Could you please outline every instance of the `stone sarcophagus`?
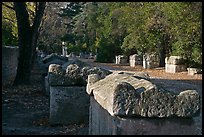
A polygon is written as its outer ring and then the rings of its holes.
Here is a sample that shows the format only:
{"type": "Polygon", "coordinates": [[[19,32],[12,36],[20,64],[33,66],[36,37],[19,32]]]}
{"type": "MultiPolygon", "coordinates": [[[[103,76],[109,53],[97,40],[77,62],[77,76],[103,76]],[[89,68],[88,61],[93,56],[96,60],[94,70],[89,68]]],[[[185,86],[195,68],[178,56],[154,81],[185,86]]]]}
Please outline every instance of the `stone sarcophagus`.
{"type": "Polygon", "coordinates": [[[48,81],[49,86],[46,86],[48,91],[47,92],[50,96],[50,123],[53,124],[76,124],[84,122],[88,122],[89,108],[89,102],[90,100],[88,95],[86,91],[86,84],[87,78],[89,74],[97,74],[101,77],[103,78],[107,75],[111,73],[110,71],[104,70],[100,68],[93,67],[86,65],[78,60],[75,60],[74,62],[62,65],[56,64],[52,64],[49,66],[48,75],[47,79],[48,81]]]}
{"type": "Polygon", "coordinates": [[[123,55],[117,55],[119,56],[115,56],[115,63],[118,64],[126,64],[127,62],[127,57],[123,55]]]}
{"type": "Polygon", "coordinates": [[[178,56],[169,56],[171,57],[166,57],[165,60],[165,72],[171,73],[182,72],[182,71],[186,71],[186,65],[184,63],[184,59],[182,57],[178,56]]]}
{"type": "Polygon", "coordinates": [[[147,74],[143,73],[128,74],[124,73],[113,73],[102,79],[96,74],[88,76],[88,82],[86,90],[91,97],[89,115],[89,134],[113,134],[117,135],[126,134],[170,134],[188,134],[196,131],[193,127],[191,117],[195,116],[200,110],[200,97],[197,91],[193,90],[187,90],[177,94],[169,92],[164,89],[158,87],[150,81],[147,74]],[[185,121],[191,123],[191,124],[185,126],[185,121]]]}
{"type": "Polygon", "coordinates": [[[160,63],[159,55],[155,53],[150,53],[152,54],[147,54],[143,55],[143,68],[146,69],[150,69],[159,67],[159,61],[160,63]]]}
{"type": "Polygon", "coordinates": [[[129,62],[131,67],[135,67],[137,65],[142,65],[142,56],[135,54],[131,55],[129,57],[129,62]]]}

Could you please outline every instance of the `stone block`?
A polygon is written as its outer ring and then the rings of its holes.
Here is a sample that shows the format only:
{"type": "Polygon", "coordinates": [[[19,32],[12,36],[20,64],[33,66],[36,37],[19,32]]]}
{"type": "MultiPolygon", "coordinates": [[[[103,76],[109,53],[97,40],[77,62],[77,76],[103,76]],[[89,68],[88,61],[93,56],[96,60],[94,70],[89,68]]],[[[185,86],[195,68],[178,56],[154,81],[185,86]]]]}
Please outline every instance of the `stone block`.
{"type": "Polygon", "coordinates": [[[10,80],[14,81],[17,71],[18,59],[19,53],[19,49],[18,47],[4,46],[2,48],[2,84],[7,84],[10,80]]]}
{"type": "Polygon", "coordinates": [[[49,67],[49,73],[48,71],[49,80],[49,84],[52,86],[86,86],[87,82],[88,75],[91,74],[98,74],[101,76],[99,77],[104,77],[112,72],[109,71],[104,69],[103,69],[95,67],[91,67],[85,66],[86,67],[81,67],[76,64],[71,64],[67,65],[66,70],[62,66],[55,64],[51,64],[49,67]]]}
{"type": "Polygon", "coordinates": [[[159,62],[152,62],[144,60],[143,61],[143,68],[146,69],[151,69],[159,67],[159,62]]]}
{"type": "Polygon", "coordinates": [[[133,60],[142,61],[143,59],[141,55],[134,54],[129,56],[129,60],[133,60]]]}
{"type": "Polygon", "coordinates": [[[201,73],[201,69],[197,68],[187,68],[188,72],[188,75],[194,75],[200,73],[201,73]]]}
{"type": "Polygon", "coordinates": [[[92,95],[90,98],[89,119],[89,135],[196,135],[197,133],[196,124],[194,120],[185,118],[186,119],[180,118],[154,118],[148,119],[150,118],[132,117],[123,117],[113,116],[109,114],[107,110],[102,107],[101,106],[94,98],[92,95]]]}
{"type": "Polygon", "coordinates": [[[185,63],[183,58],[179,56],[169,56],[171,57],[166,57],[165,59],[165,63],[168,64],[179,65],[183,65],[185,63]]]}
{"type": "Polygon", "coordinates": [[[127,57],[123,55],[117,55],[119,56],[115,56],[116,62],[116,64],[123,64],[127,63],[127,57]]]}
{"type": "Polygon", "coordinates": [[[147,53],[143,55],[143,62],[145,60],[151,62],[159,62],[160,61],[159,56],[157,53],[147,53]]]}
{"type": "Polygon", "coordinates": [[[161,118],[170,117],[193,117],[196,113],[200,111],[200,97],[197,91],[191,90],[184,91],[178,94],[174,94],[164,89],[158,87],[154,84],[147,80],[142,78],[135,77],[134,74],[120,73],[112,73],[104,78],[95,82],[90,84],[87,93],[94,96],[94,99],[106,110],[113,116],[128,117],[136,116],[147,117],[157,117],[161,118]]]}
{"type": "Polygon", "coordinates": [[[170,73],[174,73],[179,72],[186,71],[186,65],[179,65],[169,64],[165,64],[165,72],[170,73]]]}
{"type": "Polygon", "coordinates": [[[155,53],[150,53],[152,54],[147,54],[143,55],[143,68],[146,69],[150,69],[159,67],[159,63],[160,61],[159,56],[155,53]]]}
{"type": "Polygon", "coordinates": [[[77,124],[85,122],[87,122],[89,118],[88,119],[89,111],[89,102],[90,102],[88,94],[86,92],[86,88],[84,87],[71,86],[69,87],[55,87],[51,86],[50,89],[50,124],[54,125],[55,124],[77,124]]]}
{"type": "Polygon", "coordinates": [[[60,56],[54,53],[53,53],[49,55],[44,58],[43,58],[42,62],[45,64],[49,62],[57,59],[62,61],[67,62],[68,61],[68,57],[62,56],[60,56]]]}
{"type": "Polygon", "coordinates": [[[135,54],[131,55],[129,57],[129,62],[131,67],[135,67],[137,65],[142,65],[142,56],[135,54]]]}

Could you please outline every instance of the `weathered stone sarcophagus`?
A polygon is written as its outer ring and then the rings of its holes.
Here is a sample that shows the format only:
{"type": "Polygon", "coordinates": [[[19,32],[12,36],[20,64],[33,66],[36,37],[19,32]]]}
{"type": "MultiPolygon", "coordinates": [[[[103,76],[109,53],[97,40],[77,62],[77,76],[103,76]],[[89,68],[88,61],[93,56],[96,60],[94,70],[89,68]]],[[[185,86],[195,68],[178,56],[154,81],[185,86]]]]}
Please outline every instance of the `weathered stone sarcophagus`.
{"type": "Polygon", "coordinates": [[[186,65],[184,63],[184,59],[182,57],[178,56],[169,56],[171,57],[166,57],[165,60],[165,72],[171,73],[182,72],[182,71],[186,71],[186,65]]]}
{"type": "Polygon", "coordinates": [[[117,55],[119,56],[115,56],[115,63],[118,64],[126,64],[127,62],[127,57],[123,55],[117,55]]]}
{"type": "Polygon", "coordinates": [[[142,65],[143,61],[143,60],[142,56],[135,54],[131,55],[129,57],[129,62],[131,67],[135,67],[137,65],[142,65]]]}
{"type": "Polygon", "coordinates": [[[194,90],[187,90],[177,94],[169,92],[164,89],[158,87],[149,80],[147,74],[143,73],[128,74],[124,73],[113,73],[109,75],[102,79],[96,74],[88,76],[88,82],[86,91],[91,97],[90,103],[89,118],[89,134],[103,134],[110,135],[137,134],[139,135],[144,134],[148,135],[157,134],[191,134],[195,133],[195,129],[193,123],[192,117],[196,115],[200,110],[200,97],[198,93],[194,90]]]}
{"type": "Polygon", "coordinates": [[[143,55],[143,68],[146,69],[150,69],[159,67],[159,61],[160,63],[159,55],[155,53],[150,53],[152,54],[147,54],[143,55]]]}
{"type": "Polygon", "coordinates": [[[78,61],[74,61],[74,62],[62,65],[63,66],[56,64],[52,64],[49,66],[48,77],[49,89],[48,87],[50,94],[50,123],[53,124],[73,124],[85,122],[88,122],[89,108],[89,102],[90,100],[88,95],[86,91],[87,78],[89,74],[97,74],[101,76],[99,77],[104,77],[109,74],[111,73],[111,72],[94,67],[88,66],[82,66],[84,65],[82,62],[78,61]]]}

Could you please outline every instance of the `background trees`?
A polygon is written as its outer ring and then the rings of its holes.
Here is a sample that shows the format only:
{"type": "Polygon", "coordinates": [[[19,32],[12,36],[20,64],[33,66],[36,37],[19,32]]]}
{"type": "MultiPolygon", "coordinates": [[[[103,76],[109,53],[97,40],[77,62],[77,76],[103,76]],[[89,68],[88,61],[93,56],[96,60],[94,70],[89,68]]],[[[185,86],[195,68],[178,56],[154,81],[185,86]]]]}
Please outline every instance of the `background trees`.
{"type": "Polygon", "coordinates": [[[157,52],[160,56],[161,61],[159,66],[164,66],[164,60],[166,56],[175,55],[183,56],[186,60],[188,66],[201,66],[202,62],[202,37],[201,23],[202,17],[202,4],[198,2],[127,2],[91,2],[86,4],[85,8],[83,10],[82,14],[80,14],[81,18],[85,15],[84,20],[86,26],[84,29],[89,40],[89,50],[98,54],[98,61],[103,62],[110,62],[114,60],[114,56],[118,54],[124,54],[128,56],[131,54],[136,53],[141,54],[153,52],[157,52]]]}
{"type": "MultiPolygon", "coordinates": [[[[160,56],[161,61],[159,66],[164,66],[164,60],[166,56],[175,55],[183,56],[186,60],[187,67],[202,67],[202,30],[201,26],[202,22],[202,2],[48,2],[43,19],[38,44],[38,48],[50,53],[55,52],[61,53],[61,45],[62,41],[67,41],[68,53],[73,52],[77,53],[82,52],[92,52],[97,54],[97,61],[102,62],[113,62],[116,56],[114,55],[123,54],[128,56],[135,53],[143,55],[144,53],[157,52],[160,56]]],[[[16,43],[17,35],[16,21],[14,12],[8,12],[8,10],[12,9],[12,2],[8,3],[2,5],[3,9],[2,23],[3,35],[2,43],[16,43]]],[[[36,16],[36,6],[31,4],[26,3],[30,23],[36,16]]]]}
{"type": "Polygon", "coordinates": [[[61,46],[62,42],[61,41],[61,37],[66,34],[67,31],[65,25],[63,24],[67,22],[67,18],[63,18],[58,15],[61,8],[65,6],[67,4],[64,2],[47,2],[46,7],[43,18],[42,19],[42,24],[40,28],[40,31],[38,43],[38,49],[48,53],[55,53],[55,52],[59,54],[61,53],[61,46]]]}
{"type": "Polygon", "coordinates": [[[13,8],[13,3],[11,2],[2,2],[2,45],[9,46],[17,46],[17,37],[18,39],[17,32],[17,24],[15,16],[15,12],[13,8]]]}

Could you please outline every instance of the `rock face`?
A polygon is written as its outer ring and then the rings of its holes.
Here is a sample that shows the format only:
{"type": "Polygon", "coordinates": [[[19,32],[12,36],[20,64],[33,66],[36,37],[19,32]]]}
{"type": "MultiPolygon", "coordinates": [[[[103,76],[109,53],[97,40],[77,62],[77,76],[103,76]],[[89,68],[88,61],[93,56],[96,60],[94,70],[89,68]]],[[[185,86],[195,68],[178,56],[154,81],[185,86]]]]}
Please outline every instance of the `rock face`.
{"type": "Polygon", "coordinates": [[[99,76],[95,75],[90,75],[88,79],[94,79],[93,76],[97,78],[91,82],[88,81],[87,93],[94,96],[94,99],[105,109],[112,115],[125,117],[126,116],[132,116],[153,117],[191,117],[195,115],[200,109],[200,97],[198,93],[194,90],[190,90],[184,91],[177,95],[169,92],[161,88],[159,88],[154,84],[149,81],[144,79],[140,75],[140,80],[138,77],[134,77],[138,74],[113,73],[100,80],[99,76]]]}
{"type": "Polygon", "coordinates": [[[48,75],[48,79],[50,86],[86,86],[87,82],[88,75],[92,74],[96,74],[101,75],[99,76],[103,78],[107,75],[111,73],[110,71],[95,67],[87,66],[83,66],[83,63],[79,61],[75,61],[75,62],[71,62],[75,64],[72,64],[71,63],[62,65],[63,66],[56,64],[52,64],[49,66],[48,75]],[[76,64],[74,63],[78,63],[76,64]]]}

